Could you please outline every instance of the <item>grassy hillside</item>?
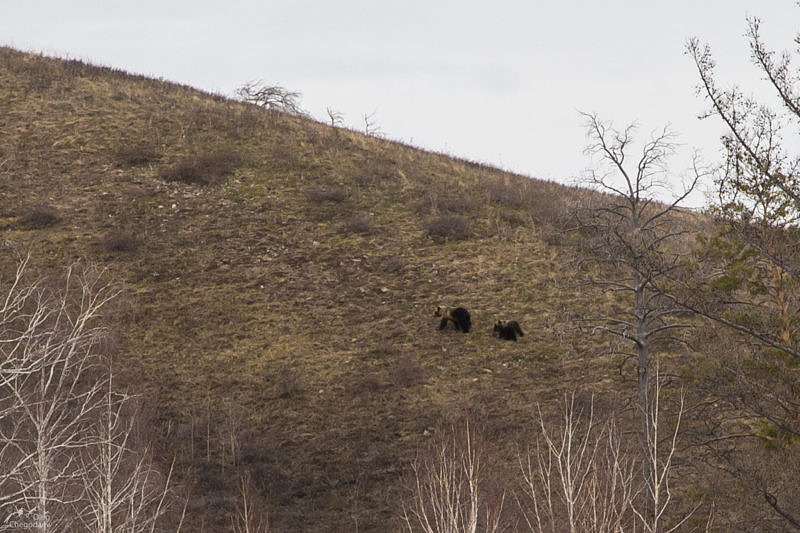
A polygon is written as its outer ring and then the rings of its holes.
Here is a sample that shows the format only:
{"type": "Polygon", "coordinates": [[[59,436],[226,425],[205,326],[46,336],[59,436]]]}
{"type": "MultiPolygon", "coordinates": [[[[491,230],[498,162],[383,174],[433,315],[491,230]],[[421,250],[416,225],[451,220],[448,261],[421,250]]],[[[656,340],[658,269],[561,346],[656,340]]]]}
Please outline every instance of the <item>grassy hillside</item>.
{"type": "Polygon", "coordinates": [[[181,482],[191,494],[186,518],[191,531],[217,531],[230,525],[228,514],[238,471],[248,470],[277,530],[281,531],[370,531],[396,522],[410,463],[435,433],[469,415],[478,421],[482,436],[494,446],[498,472],[515,467],[516,444],[528,442],[536,403],[558,399],[566,389],[611,392],[632,387],[634,377],[618,371],[618,361],[604,346],[572,329],[566,317],[573,310],[615,304],[568,281],[565,270],[574,251],[558,234],[567,205],[586,193],[276,112],[271,112],[189,88],[76,62],[43,58],[4,48],[0,50],[0,236],[6,244],[0,256],[3,273],[14,266],[14,251],[30,251],[35,272],[56,273],[80,257],[101,264],[125,289],[114,314],[117,362],[126,372],[126,386],[145,397],[162,460],[175,459],[181,482]],[[439,305],[464,305],[472,311],[473,333],[438,332],[433,310],[439,305]],[[527,334],[518,343],[502,342],[490,336],[495,319],[518,319],[527,334]]]}

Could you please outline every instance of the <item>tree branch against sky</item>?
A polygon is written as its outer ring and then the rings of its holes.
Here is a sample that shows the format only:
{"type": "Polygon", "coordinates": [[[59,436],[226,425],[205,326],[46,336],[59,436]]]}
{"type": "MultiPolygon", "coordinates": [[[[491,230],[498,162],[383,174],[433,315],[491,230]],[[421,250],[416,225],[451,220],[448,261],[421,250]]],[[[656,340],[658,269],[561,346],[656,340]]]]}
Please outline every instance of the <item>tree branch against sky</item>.
{"type": "Polygon", "coordinates": [[[699,81],[698,92],[709,105],[702,118],[715,118],[726,127],[721,139],[723,158],[715,173],[715,202],[711,210],[720,224],[716,235],[701,237],[696,255],[698,268],[677,301],[734,332],[734,347],[718,372],[730,388],[720,387],[721,396],[733,410],[732,417],[751,416],[751,432],[762,439],[761,446],[751,446],[747,432],[732,445],[723,439],[726,431],[741,436],[741,423],[719,423],[719,437],[709,446],[724,471],[730,472],[747,491],[752,504],[762,503],[760,520],[776,520],[783,527],[797,527],[800,517],[796,512],[797,493],[795,476],[785,474],[785,464],[798,461],[797,439],[800,434],[800,400],[796,388],[798,376],[796,366],[800,356],[800,268],[798,257],[800,210],[800,149],[795,140],[800,132],[800,72],[794,63],[800,51],[775,53],[767,44],[761,19],[751,16],[746,22],[751,65],[770,90],[770,95],[752,95],[735,83],[724,87],[718,82],[717,67],[710,45],[692,37],[685,47],[693,61],[699,81]]]}
{"type": "Polygon", "coordinates": [[[586,284],[613,294],[620,310],[612,315],[581,316],[578,321],[589,326],[591,332],[604,332],[617,337],[622,345],[628,344],[631,349],[625,349],[623,363],[631,358],[636,364],[637,387],[634,404],[640,419],[641,459],[644,483],[648,490],[646,500],[648,504],[641,512],[649,531],[661,531],[663,514],[669,494],[658,489],[663,487],[653,450],[657,448],[657,409],[652,403],[657,379],[651,374],[659,353],[665,344],[678,340],[674,332],[691,327],[690,323],[678,320],[686,311],[657,290],[658,285],[684,267],[686,226],[680,222],[679,205],[693,190],[703,175],[696,173],[684,190],[668,203],[658,202],[654,194],[669,187],[669,160],[675,151],[675,136],[667,126],[656,131],[641,145],[636,160],[635,134],[638,127],[634,122],[620,129],[590,113],[583,113],[588,141],[585,153],[593,158],[593,167],[586,172],[585,183],[606,194],[592,199],[590,205],[578,211],[579,225],[584,236],[584,260],[590,264],[586,284]]]}

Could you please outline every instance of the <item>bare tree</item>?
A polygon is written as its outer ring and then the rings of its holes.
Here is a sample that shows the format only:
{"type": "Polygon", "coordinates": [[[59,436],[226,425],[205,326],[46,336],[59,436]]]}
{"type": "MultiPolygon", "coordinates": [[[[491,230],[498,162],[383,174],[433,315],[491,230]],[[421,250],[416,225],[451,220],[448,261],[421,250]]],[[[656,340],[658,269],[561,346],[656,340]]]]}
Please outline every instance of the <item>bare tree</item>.
{"type": "Polygon", "coordinates": [[[7,290],[0,311],[0,508],[11,515],[28,517],[27,525],[43,532],[84,530],[95,532],[152,532],[164,514],[172,494],[169,487],[172,470],[165,477],[154,467],[148,449],[140,450],[134,446],[132,436],[136,428],[135,412],[129,412],[130,396],[114,392],[110,363],[101,350],[105,334],[103,311],[119,291],[100,270],[79,263],[68,268],[62,284],[42,279],[30,282],[24,276],[29,258],[23,258],[7,290]]]}
{"type": "Polygon", "coordinates": [[[237,89],[236,93],[243,101],[254,104],[269,110],[275,110],[280,111],[294,115],[306,115],[307,113],[300,107],[299,100],[301,96],[299,92],[292,91],[280,86],[268,84],[260,80],[258,81],[251,81],[246,83],[237,89]]]}
{"type": "Polygon", "coordinates": [[[533,533],[541,533],[557,531],[609,533],[619,532],[633,526],[632,502],[634,495],[634,463],[624,451],[614,418],[599,422],[595,419],[593,398],[587,413],[577,405],[574,392],[564,398],[559,427],[550,429],[539,406],[538,411],[539,436],[536,440],[535,450],[529,452],[520,462],[527,499],[519,502],[528,527],[533,533]]]}
{"type": "MultiPolygon", "coordinates": [[[[656,364],[654,386],[650,391],[651,425],[648,429],[648,448],[643,459],[651,465],[653,477],[647,480],[635,465],[640,464],[637,441],[627,442],[619,429],[617,413],[600,419],[595,415],[594,398],[583,408],[574,393],[565,395],[556,424],[549,422],[538,405],[536,444],[520,459],[523,492],[516,499],[523,517],[515,526],[515,531],[529,530],[534,533],[621,533],[625,531],[668,532],[680,530],[693,515],[697,507],[677,518],[667,513],[672,503],[671,483],[674,476],[674,457],[678,450],[678,435],[684,410],[682,393],[674,422],[665,420],[661,407],[661,388],[656,364]],[[661,432],[666,429],[668,437],[662,438],[661,432]],[[673,521],[669,527],[665,526],[668,518],[673,521]]],[[[504,497],[493,502],[488,498],[483,479],[482,456],[479,451],[468,425],[461,443],[454,435],[436,444],[433,454],[414,463],[413,500],[404,510],[403,519],[407,531],[458,533],[503,530],[501,519],[504,497]]],[[[705,530],[710,531],[711,518],[709,514],[705,530]]]]}
{"type": "MultiPolygon", "coordinates": [[[[23,502],[31,484],[22,481],[22,473],[35,456],[32,448],[19,446],[24,430],[24,418],[17,416],[20,407],[18,398],[6,387],[0,387],[0,509],[6,510],[23,502]]],[[[23,276],[28,258],[22,259],[6,293],[0,313],[0,347],[2,355],[0,362],[0,379],[4,380],[13,379],[14,374],[19,373],[24,375],[31,374],[34,370],[33,365],[27,362],[19,347],[32,333],[22,314],[24,309],[30,307],[27,303],[35,297],[36,286],[25,286],[23,276]]]]}
{"type": "Polygon", "coordinates": [[[644,478],[643,493],[644,504],[638,504],[634,499],[632,508],[644,530],[649,533],[656,533],[660,531],[672,532],[677,530],[692,516],[699,506],[695,508],[678,521],[669,529],[665,529],[666,513],[672,499],[670,483],[672,474],[673,462],[677,447],[677,440],[684,410],[684,392],[680,392],[680,406],[675,418],[675,426],[666,442],[667,450],[662,450],[662,444],[665,440],[660,436],[661,407],[661,386],[659,380],[655,378],[650,401],[648,405],[650,412],[649,420],[651,424],[647,431],[646,440],[649,446],[645,458],[649,465],[648,471],[653,475],[644,478]]]}
{"type": "Polygon", "coordinates": [[[702,264],[693,279],[685,280],[685,291],[675,295],[675,301],[741,335],[731,358],[719,371],[717,391],[723,405],[729,406],[728,422],[720,419],[708,447],[719,461],[720,470],[731,474],[738,485],[748,487],[746,498],[752,505],[760,501],[762,513],[752,513],[755,523],[800,529],[800,514],[796,510],[796,477],[786,472],[785,465],[796,463],[800,454],[791,443],[800,438],[800,393],[797,389],[796,365],[800,358],[800,262],[797,258],[798,226],[800,219],[800,156],[788,140],[796,137],[800,120],[800,76],[789,51],[777,54],[763,42],[760,19],[749,17],[746,34],[753,64],[775,94],[772,102],[760,101],[737,86],[722,89],[717,81],[711,47],[695,38],[687,42],[687,50],[696,65],[700,81],[698,91],[710,105],[703,118],[716,117],[727,127],[721,139],[725,156],[715,175],[716,203],[712,208],[722,225],[719,235],[708,239],[697,255],[702,264]],[[747,416],[751,424],[737,423],[747,416]]]}
{"type": "Polygon", "coordinates": [[[93,350],[104,333],[98,321],[102,308],[118,293],[98,271],[78,265],[69,268],[61,291],[54,290],[39,282],[23,288],[23,273],[27,261],[23,261],[8,293],[0,322],[2,333],[3,363],[0,372],[0,386],[6,406],[3,424],[10,418],[13,431],[4,435],[16,459],[10,459],[15,473],[11,480],[15,486],[3,502],[3,506],[33,505],[42,531],[61,531],[70,527],[69,507],[80,497],[75,488],[75,450],[93,443],[93,437],[85,431],[102,401],[100,383],[91,378],[98,362],[93,350]]]}
{"type": "Polygon", "coordinates": [[[333,127],[338,127],[342,126],[344,119],[344,115],[340,112],[331,107],[327,107],[326,111],[330,121],[330,125],[333,127]]]}
{"type": "Polygon", "coordinates": [[[426,533],[475,533],[479,531],[495,532],[500,530],[500,520],[503,504],[502,500],[493,506],[486,499],[481,481],[483,468],[481,455],[474,441],[474,436],[467,422],[463,442],[459,443],[455,431],[450,439],[445,439],[437,445],[433,456],[419,460],[413,465],[415,485],[412,504],[404,509],[403,520],[409,533],[420,531],[426,533]]]}
{"type": "MultiPolygon", "coordinates": [[[[651,371],[655,354],[667,344],[683,342],[673,332],[690,327],[690,323],[680,320],[687,310],[663,294],[664,284],[685,267],[686,245],[683,240],[688,231],[680,216],[679,206],[694,189],[703,174],[695,158],[693,177],[683,191],[668,203],[658,203],[656,193],[668,189],[668,160],[675,150],[673,134],[666,128],[654,134],[643,146],[639,157],[631,163],[628,159],[634,141],[635,123],[620,130],[592,114],[584,113],[589,142],[585,153],[599,159],[597,168],[588,171],[586,182],[607,194],[579,211],[580,227],[586,237],[583,260],[595,265],[587,283],[615,296],[621,304],[621,311],[613,315],[579,317],[580,322],[589,326],[591,333],[603,332],[618,337],[623,359],[620,368],[630,359],[636,362],[637,390],[635,405],[640,417],[641,457],[645,485],[653,487],[657,475],[652,462],[648,460],[653,444],[650,431],[654,424],[650,393],[653,382],[651,371]]],[[[650,500],[655,507],[658,501],[650,500]]]]}
{"type": "Polygon", "coordinates": [[[369,114],[365,113],[363,116],[365,130],[365,134],[369,136],[378,137],[382,136],[382,132],[380,128],[376,123],[374,118],[378,110],[376,110],[369,114]]]}
{"type": "MultiPolygon", "coordinates": [[[[148,447],[141,449],[133,441],[138,421],[133,397],[125,393],[114,392],[112,368],[108,368],[106,388],[103,393],[103,403],[93,423],[87,429],[93,441],[79,449],[77,474],[84,492],[76,506],[76,513],[87,531],[99,533],[127,532],[132,533],[153,531],[166,514],[172,501],[171,487],[172,467],[165,476],[154,466],[148,447]]],[[[182,518],[175,530],[180,531],[182,518]]]]}
{"type": "Polygon", "coordinates": [[[236,533],[267,533],[271,530],[269,522],[268,516],[264,510],[258,508],[259,498],[255,497],[255,492],[252,486],[249,473],[245,472],[239,476],[238,491],[235,510],[231,517],[232,525],[232,530],[236,533]]]}
{"type": "MultiPolygon", "coordinates": [[[[714,211],[728,227],[732,236],[745,246],[755,268],[760,268],[764,271],[746,281],[757,280],[770,302],[748,302],[763,307],[769,303],[770,311],[777,313],[781,326],[774,332],[764,328],[756,328],[724,316],[717,306],[707,306],[698,300],[685,302],[696,311],[720,323],[753,337],[796,358],[800,358],[796,343],[800,305],[795,289],[800,275],[800,266],[796,261],[796,239],[793,234],[800,219],[800,156],[789,155],[783,146],[786,127],[799,121],[797,88],[800,79],[790,73],[790,55],[784,54],[778,62],[760,39],[760,20],[752,17],[748,22],[748,35],[754,63],[772,84],[785,111],[781,113],[743,94],[737,86],[724,91],[717,86],[714,71],[715,66],[710,47],[692,38],[686,47],[695,62],[701,81],[699,90],[712,105],[704,117],[718,116],[729,129],[722,137],[725,159],[716,172],[717,203],[714,211]]],[[[730,284],[742,281],[729,276],[726,280],[730,284]]],[[[730,264],[739,258],[723,258],[730,264]]]]}
{"type": "Polygon", "coordinates": [[[624,531],[669,532],[679,530],[693,514],[696,508],[686,514],[668,529],[664,526],[671,501],[670,481],[673,475],[673,458],[678,448],[677,439],[684,408],[682,393],[675,423],[667,439],[660,438],[659,431],[665,423],[660,409],[661,389],[657,378],[650,393],[651,425],[646,439],[649,444],[645,459],[654,475],[650,478],[636,476],[635,459],[627,451],[637,448],[626,443],[620,434],[616,414],[598,420],[594,411],[594,398],[586,409],[577,405],[574,392],[564,397],[559,424],[555,427],[547,423],[539,407],[538,412],[539,435],[534,452],[530,450],[521,461],[526,501],[520,501],[527,525],[533,533],[570,531],[571,532],[620,533],[624,531]]]}

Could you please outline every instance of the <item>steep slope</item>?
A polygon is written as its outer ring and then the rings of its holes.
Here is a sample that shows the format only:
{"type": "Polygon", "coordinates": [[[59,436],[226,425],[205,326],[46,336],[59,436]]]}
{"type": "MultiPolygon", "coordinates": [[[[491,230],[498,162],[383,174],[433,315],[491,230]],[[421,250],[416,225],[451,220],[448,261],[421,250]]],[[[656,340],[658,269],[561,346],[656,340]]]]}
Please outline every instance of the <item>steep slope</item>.
{"type": "Polygon", "coordinates": [[[192,531],[217,531],[229,525],[229,506],[239,472],[247,469],[278,531],[370,531],[395,521],[405,492],[401,482],[416,454],[432,434],[470,414],[499,457],[498,471],[514,466],[515,443],[526,442],[535,404],[578,386],[604,392],[625,386],[613,360],[565,324],[567,310],[604,304],[561,279],[570,250],[559,245],[557,230],[561,213],[581,192],[281,113],[271,112],[188,88],[76,62],[39,57],[4,48],[0,50],[0,223],[5,244],[0,260],[4,273],[14,265],[15,253],[30,250],[35,271],[54,274],[81,257],[103,265],[125,289],[116,313],[116,357],[130,388],[144,396],[164,462],[175,456],[182,484],[192,488],[187,520],[192,531]],[[464,305],[472,311],[473,332],[437,331],[436,305],[464,305]],[[515,344],[490,336],[495,319],[517,319],[527,334],[515,344]]]}

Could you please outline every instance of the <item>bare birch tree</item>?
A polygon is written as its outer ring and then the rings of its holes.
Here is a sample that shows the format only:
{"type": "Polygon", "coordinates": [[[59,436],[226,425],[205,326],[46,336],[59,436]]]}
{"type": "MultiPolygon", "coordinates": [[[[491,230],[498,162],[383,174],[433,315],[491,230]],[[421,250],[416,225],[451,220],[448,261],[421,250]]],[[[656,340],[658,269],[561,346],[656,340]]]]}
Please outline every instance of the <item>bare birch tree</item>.
{"type": "MultiPolygon", "coordinates": [[[[95,533],[143,533],[155,530],[173,502],[170,483],[173,472],[171,467],[165,476],[154,466],[149,449],[133,441],[138,421],[134,405],[134,398],[127,394],[115,392],[113,386],[113,372],[108,368],[106,387],[103,393],[103,402],[87,432],[92,438],[92,442],[80,448],[77,460],[77,473],[83,493],[75,506],[76,514],[87,531],[95,533]]],[[[180,521],[176,527],[180,530],[180,521]]]]}
{"type": "Polygon", "coordinates": [[[26,517],[26,528],[43,532],[83,530],[102,533],[155,531],[172,497],[169,487],[172,470],[165,477],[154,467],[148,449],[135,447],[132,439],[137,423],[134,412],[126,412],[132,397],[114,392],[110,361],[100,350],[106,332],[102,313],[119,291],[100,270],[78,263],[68,268],[60,285],[44,279],[28,281],[25,274],[29,258],[23,258],[5,293],[0,308],[0,508],[8,517],[26,517]]]}
{"type": "Polygon", "coordinates": [[[526,498],[519,501],[528,529],[535,533],[562,531],[602,533],[617,533],[633,527],[634,521],[632,506],[634,495],[634,462],[625,451],[614,418],[599,422],[595,419],[593,398],[587,413],[576,405],[574,392],[564,397],[559,427],[549,427],[539,406],[538,411],[539,432],[535,447],[520,460],[526,498]]]}
{"type": "Polygon", "coordinates": [[[249,473],[245,472],[239,476],[238,491],[235,508],[231,516],[232,530],[236,533],[269,533],[271,529],[268,515],[265,510],[258,507],[261,499],[256,496],[257,492],[253,489],[249,473]]]}
{"type": "Polygon", "coordinates": [[[463,442],[459,443],[456,433],[437,444],[432,456],[419,460],[413,465],[414,475],[413,501],[409,507],[404,509],[403,521],[409,533],[419,532],[428,533],[476,533],[480,531],[490,533],[500,531],[500,517],[504,502],[487,502],[482,480],[483,460],[474,441],[474,436],[467,422],[463,442]]]}
{"type": "Polygon", "coordinates": [[[696,508],[677,520],[668,529],[665,524],[672,497],[670,484],[673,474],[673,460],[678,447],[678,434],[684,409],[682,393],[676,421],[665,440],[658,434],[665,424],[660,408],[661,393],[657,366],[650,404],[652,425],[648,429],[647,440],[649,447],[643,459],[650,464],[651,478],[643,478],[636,475],[636,458],[629,452],[637,447],[625,441],[619,431],[616,414],[598,420],[594,412],[594,398],[587,409],[577,406],[574,392],[564,398],[558,424],[548,424],[539,407],[538,414],[539,433],[535,448],[520,460],[526,499],[520,502],[528,528],[534,533],[557,532],[582,533],[621,533],[625,531],[665,532],[678,531],[693,514],[696,508]]]}
{"type": "MultiPolygon", "coordinates": [[[[5,387],[0,387],[0,509],[8,511],[9,507],[23,501],[28,485],[20,482],[21,472],[33,457],[33,450],[21,448],[18,444],[22,437],[23,419],[17,416],[18,402],[12,391],[5,387]]],[[[11,379],[15,373],[33,373],[33,367],[28,367],[20,353],[20,345],[30,334],[24,320],[18,316],[28,300],[32,299],[36,286],[24,286],[23,275],[27,262],[26,258],[21,261],[6,293],[0,313],[0,347],[2,355],[0,362],[0,379],[4,380],[11,379]]]]}
{"type": "Polygon", "coordinates": [[[648,471],[653,475],[645,478],[642,490],[643,494],[644,505],[633,500],[632,508],[644,531],[651,533],[677,531],[692,516],[699,506],[689,512],[668,529],[664,525],[668,516],[667,510],[672,500],[671,481],[673,462],[677,448],[678,435],[684,411],[684,393],[680,392],[680,404],[675,424],[667,439],[663,439],[660,435],[661,425],[661,383],[655,378],[650,404],[650,426],[647,430],[646,440],[648,447],[645,458],[649,466],[648,471]],[[662,447],[666,444],[666,450],[662,447]]]}
{"type": "Polygon", "coordinates": [[[95,415],[102,400],[100,383],[92,377],[98,362],[93,351],[104,333],[98,319],[102,309],[118,292],[96,270],[76,265],[68,269],[62,288],[55,290],[38,281],[25,288],[23,275],[27,261],[23,261],[7,295],[0,326],[4,360],[0,371],[0,386],[6,406],[3,424],[10,423],[14,430],[4,435],[6,445],[15,451],[11,462],[14,473],[10,480],[14,486],[7,494],[2,506],[29,506],[40,519],[37,523],[40,531],[62,531],[69,528],[72,518],[69,509],[80,497],[75,474],[75,451],[91,444],[93,438],[85,430],[95,415]]]}

